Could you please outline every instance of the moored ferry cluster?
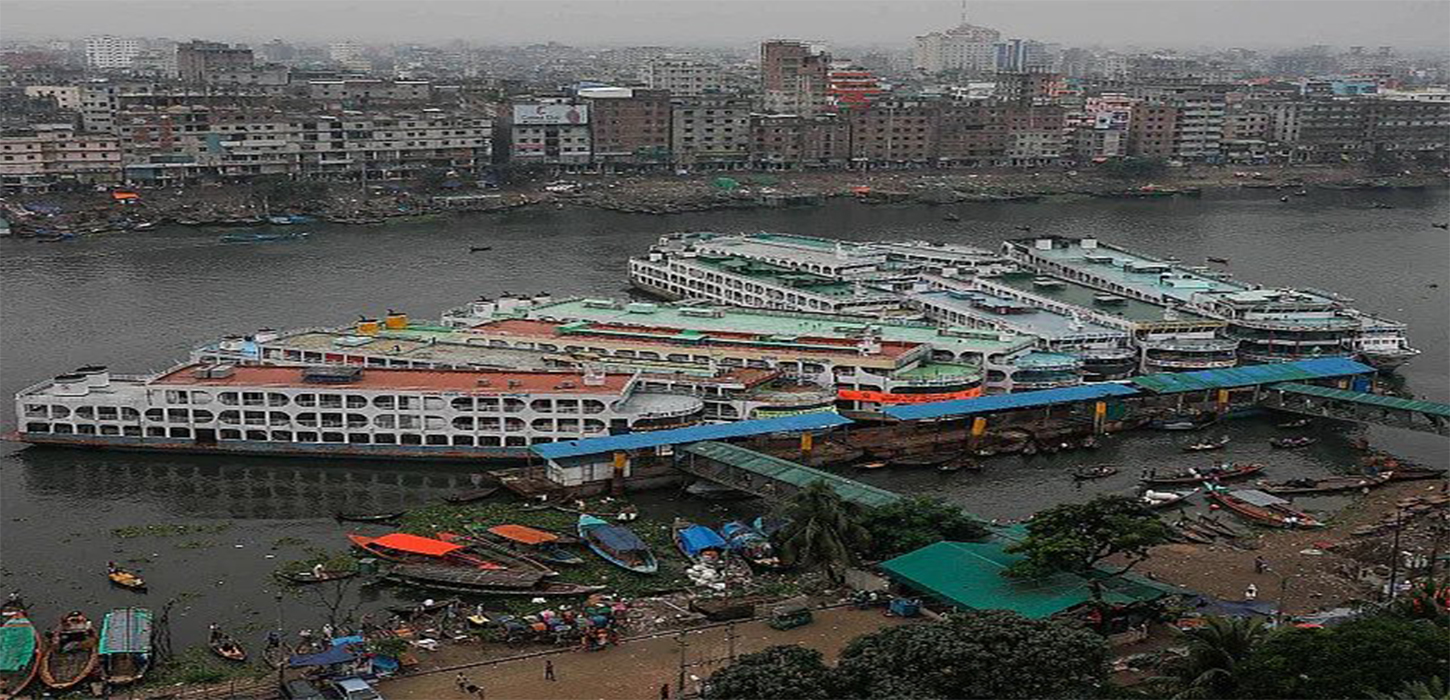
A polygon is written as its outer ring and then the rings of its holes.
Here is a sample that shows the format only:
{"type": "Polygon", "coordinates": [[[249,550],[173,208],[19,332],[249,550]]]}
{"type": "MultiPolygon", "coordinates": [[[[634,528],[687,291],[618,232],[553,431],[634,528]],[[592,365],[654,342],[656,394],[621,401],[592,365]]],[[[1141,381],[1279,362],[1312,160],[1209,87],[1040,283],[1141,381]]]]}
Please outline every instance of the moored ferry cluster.
{"type": "Polygon", "coordinates": [[[1235,280],[1221,269],[1146,256],[1090,238],[1036,237],[1007,241],[1000,251],[926,242],[846,242],[791,234],[672,234],[629,263],[631,284],[670,303],[512,295],[482,298],[446,312],[438,323],[420,323],[396,312],[342,327],[260,331],[204,343],[181,365],[148,377],[113,374],[103,367],[84,367],[25,388],[16,397],[20,439],[32,443],[129,449],[434,459],[517,458],[545,443],[690,425],[836,411],[857,419],[879,419],[894,406],[1123,380],[1136,374],[1211,369],[1318,358],[1355,358],[1386,371],[1414,357],[1402,324],[1354,309],[1342,296],[1314,290],[1265,288],[1235,280]]]}

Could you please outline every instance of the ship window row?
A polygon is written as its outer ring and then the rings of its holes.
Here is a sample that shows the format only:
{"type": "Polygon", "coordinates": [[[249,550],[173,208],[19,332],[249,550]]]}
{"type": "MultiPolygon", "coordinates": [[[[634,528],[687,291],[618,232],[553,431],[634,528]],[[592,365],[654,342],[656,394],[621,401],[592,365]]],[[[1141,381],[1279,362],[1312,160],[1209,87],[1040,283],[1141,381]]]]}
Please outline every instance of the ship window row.
{"type": "Polygon", "coordinates": [[[605,432],[607,426],[605,422],[600,420],[563,418],[558,419],[540,418],[527,423],[520,419],[510,418],[501,420],[497,418],[474,418],[466,416],[453,418],[452,426],[454,430],[489,432],[499,432],[501,428],[506,432],[521,432],[527,429],[543,432],[561,432],[573,434],[599,434],[605,432]]]}
{"type": "Polygon", "coordinates": [[[62,405],[36,404],[26,404],[24,408],[24,415],[28,418],[39,418],[66,419],[73,415],[78,418],[89,420],[136,420],[140,415],[136,409],[128,407],[104,406],[81,406],[73,408],[62,405]]]}
{"type": "MultiPolygon", "coordinates": [[[[224,428],[214,432],[181,427],[150,426],[144,429],[144,437],[167,439],[212,439],[309,443],[403,445],[503,447],[525,447],[529,445],[553,442],[555,438],[542,436],[454,435],[426,435],[415,433],[347,433],[335,431],[284,431],[246,430],[238,428],[224,428]]],[[[25,425],[27,433],[65,435],[89,435],[143,437],[141,426],[128,426],[30,422],[25,425]]]]}
{"type": "Polygon", "coordinates": [[[451,400],[450,405],[453,410],[469,412],[493,412],[518,413],[527,409],[538,413],[571,413],[598,414],[606,411],[607,407],[604,402],[592,399],[535,399],[528,402],[514,398],[486,398],[458,397],[451,400]]]}

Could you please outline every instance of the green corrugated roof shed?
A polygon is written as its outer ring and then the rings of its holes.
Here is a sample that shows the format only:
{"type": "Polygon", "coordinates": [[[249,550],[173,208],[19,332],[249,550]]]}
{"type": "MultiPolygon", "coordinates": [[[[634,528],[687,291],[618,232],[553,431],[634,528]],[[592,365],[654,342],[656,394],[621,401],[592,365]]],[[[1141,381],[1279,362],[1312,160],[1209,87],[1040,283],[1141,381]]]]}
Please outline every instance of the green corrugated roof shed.
{"type": "Polygon", "coordinates": [[[1450,418],[1450,405],[1442,403],[1385,396],[1296,383],[1274,384],[1274,388],[1318,397],[1334,399],[1369,405],[1413,411],[1450,418]]]}
{"type": "Polygon", "coordinates": [[[887,505],[901,498],[898,494],[836,475],[731,444],[711,441],[694,443],[684,447],[683,451],[802,488],[816,481],[825,481],[845,500],[865,507],[877,507],[887,505]]]}
{"type": "Polygon", "coordinates": [[[1315,379],[1339,377],[1370,373],[1375,370],[1371,367],[1345,358],[1323,358],[1274,364],[1248,365],[1227,369],[1159,373],[1135,377],[1130,380],[1133,385],[1161,394],[1208,390],[1315,379]]]}
{"type": "MultiPolygon", "coordinates": [[[[1008,542],[990,541],[981,543],[939,542],[884,562],[880,566],[892,579],[956,607],[981,610],[996,609],[1009,610],[1030,618],[1047,617],[1091,601],[1092,595],[1088,578],[1066,573],[1032,579],[1019,579],[1006,576],[1004,569],[1025,557],[1005,552],[1008,542]]],[[[1104,580],[1104,601],[1111,603],[1147,602],[1182,591],[1134,578],[1118,577],[1104,580]]]]}

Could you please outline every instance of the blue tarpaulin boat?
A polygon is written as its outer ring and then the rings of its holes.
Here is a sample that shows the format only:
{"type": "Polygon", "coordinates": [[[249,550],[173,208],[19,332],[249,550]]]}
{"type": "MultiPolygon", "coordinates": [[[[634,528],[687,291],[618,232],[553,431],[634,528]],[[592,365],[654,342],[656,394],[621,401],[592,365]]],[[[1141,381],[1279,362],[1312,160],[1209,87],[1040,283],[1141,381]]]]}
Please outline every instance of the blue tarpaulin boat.
{"type": "Polygon", "coordinates": [[[683,521],[677,521],[674,528],[674,536],[675,542],[680,551],[689,559],[694,562],[699,562],[707,558],[720,559],[727,548],[727,542],[718,534],[708,527],[683,521]]]}
{"type": "Polygon", "coordinates": [[[657,560],[646,544],[627,528],[609,523],[594,516],[581,513],[577,526],[579,535],[596,554],[619,567],[638,573],[654,574],[658,569],[657,560]]]}
{"type": "Polygon", "coordinates": [[[730,550],[745,560],[755,568],[773,568],[779,566],[779,560],[775,555],[769,538],[758,530],[740,521],[729,521],[722,526],[721,531],[730,550]]]}

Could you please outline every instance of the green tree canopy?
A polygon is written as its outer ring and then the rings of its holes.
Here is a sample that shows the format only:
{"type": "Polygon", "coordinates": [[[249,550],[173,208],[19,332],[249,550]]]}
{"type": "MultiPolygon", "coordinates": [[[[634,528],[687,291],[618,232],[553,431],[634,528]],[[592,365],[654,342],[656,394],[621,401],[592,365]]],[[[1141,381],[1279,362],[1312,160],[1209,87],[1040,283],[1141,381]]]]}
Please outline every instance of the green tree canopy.
{"type": "Polygon", "coordinates": [[[882,560],[891,558],[943,540],[956,541],[979,541],[987,536],[988,531],[959,507],[930,498],[918,496],[898,500],[888,505],[868,510],[863,515],[862,524],[870,535],[872,557],[882,560]]]}
{"type": "Polygon", "coordinates": [[[838,493],[823,481],[815,481],[795,495],[785,509],[785,516],[790,521],[781,534],[781,553],[786,562],[796,565],[818,567],[833,581],[840,581],[845,568],[856,561],[859,553],[869,546],[869,535],[861,523],[863,516],[859,507],[842,499],[838,493]]]}
{"type": "Polygon", "coordinates": [[[705,700],[823,700],[833,697],[830,682],[831,670],[825,666],[819,651],[798,646],[774,646],[757,653],[743,655],[730,665],[713,674],[703,694],[705,700]]]}
{"type": "Polygon", "coordinates": [[[1187,643],[1188,655],[1168,664],[1165,669],[1170,675],[1157,681],[1171,692],[1174,698],[1218,698],[1231,697],[1238,683],[1242,665],[1269,632],[1262,619],[1209,617],[1205,619],[1204,626],[1188,630],[1181,635],[1187,643]]]}
{"type": "MultiPolygon", "coordinates": [[[[1101,496],[1083,504],[1061,504],[1037,513],[1027,524],[1028,537],[1007,547],[1007,552],[1024,554],[1026,558],[1007,569],[1010,575],[1032,578],[1064,571],[1086,576],[1108,557],[1123,556],[1128,560],[1127,565],[1112,574],[1119,575],[1147,557],[1150,548],[1168,541],[1168,529],[1154,514],[1136,499],[1128,496],[1101,496]]],[[[1100,576],[1091,576],[1094,599],[1101,603],[1100,576]]]]}
{"type": "Polygon", "coordinates": [[[1324,629],[1291,629],[1273,635],[1260,644],[1241,670],[1238,696],[1252,698],[1363,698],[1375,693],[1399,692],[1411,684],[1445,674],[1450,665],[1450,632],[1427,621],[1417,621],[1382,615],[1362,618],[1324,629]]]}
{"type": "Polygon", "coordinates": [[[1101,637],[1072,623],[1050,620],[1031,620],[1003,610],[957,614],[942,622],[891,627],[857,638],[846,647],[836,671],[836,692],[843,697],[875,700],[915,698],[1079,698],[1093,696],[1106,676],[1107,645],[1101,637]]]}

